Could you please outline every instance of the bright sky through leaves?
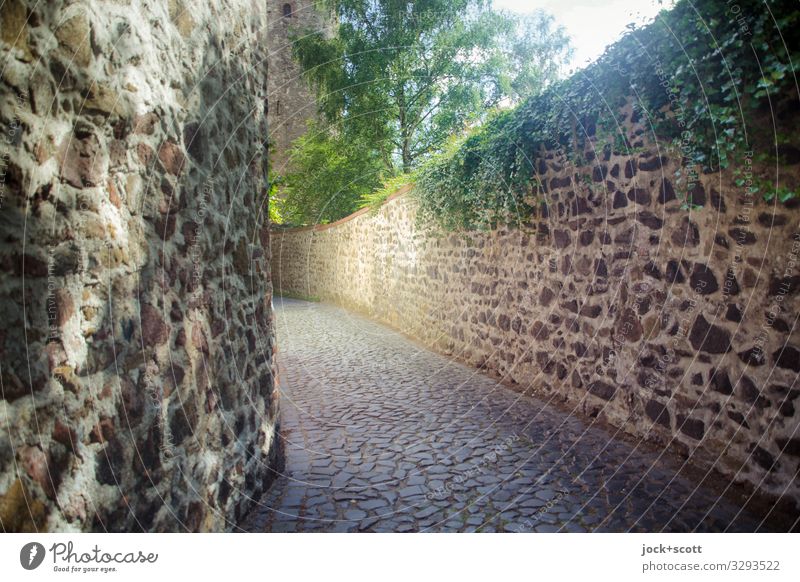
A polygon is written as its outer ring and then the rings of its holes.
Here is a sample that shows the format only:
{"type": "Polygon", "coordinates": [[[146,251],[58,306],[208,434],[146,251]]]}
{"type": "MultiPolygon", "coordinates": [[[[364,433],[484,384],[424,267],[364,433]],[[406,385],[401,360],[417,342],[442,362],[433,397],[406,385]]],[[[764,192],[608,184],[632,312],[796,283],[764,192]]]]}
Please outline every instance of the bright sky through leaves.
{"type": "Polygon", "coordinates": [[[540,8],[553,15],[558,23],[566,28],[567,34],[571,37],[575,52],[571,68],[581,68],[602,54],[606,46],[616,41],[625,31],[628,24],[633,22],[638,25],[651,21],[661,9],[669,9],[674,5],[674,0],[664,0],[660,3],[656,0],[494,0],[495,7],[521,13],[533,11],[540,8]]]}

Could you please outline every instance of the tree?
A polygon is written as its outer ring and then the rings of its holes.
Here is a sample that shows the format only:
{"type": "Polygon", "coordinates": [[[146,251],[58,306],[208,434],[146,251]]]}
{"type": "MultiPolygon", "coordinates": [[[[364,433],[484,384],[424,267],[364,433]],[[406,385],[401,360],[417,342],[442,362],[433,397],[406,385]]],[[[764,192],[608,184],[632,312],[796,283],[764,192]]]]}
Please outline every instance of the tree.
{"type": "Polygon", "coordinates": [[[539,94],[548,86],[560,77],[564,67],[571,57],[573,52],[563,28],[556,25],[554,17],[540,10],[520,16],[511,18],[511,34],[500,36],[498,40],[505,60],[503,69],[509,77],[510,86],[504,90],[515,104],[528,97],[539,94]]]}
{"type": "MultiPolygon", "coordinates": [[[[491,9],[491,2],[475,0],[327,0],[339,19],[339,27],[332,38],[318,31],[303,31],[293,39],[293,50],[308,79],[318,88],[320,110],[329,127],[320,127],[317,139],[299,144],[319,151],[324,134],[328,150],[336,143],[361,160],[369,160],[371,172],[381,180],[413,171],[423,160],[440,150],[451,135],[463,133],[468,126],[477,124],[500,104],[510,105],[531,94],[537,93],[558,77],[560,69],[570,56],[569,42],[562,28],[555,27],[552,18],[539,12],[525,19],[491,9]],[[372,163],[381,163],[378,171],[372,163]]],[[[355,193],[350,181],[350,172],[339,176],[331,174],[341,190],[355,193]]],[[[297,158],[314,157],[322,164],[324,160],[312,152],[301,153],[296,149],[297,158]]],[[[343,165],[338,148],[329,164],[343,165]]],[[[356,182],[365,188],[365,179],[356,182]]]]}
{"type": "Polygon", "coordinates": [[[351,213],[358,209],[361,194],[373,190],[381,185],[383,167],[381,161],[367,144],[349,140],[328,126],[312,124],[306,134],[294,143],[291,153],[291,165],[294,169],[290,174],[273,184],[273,190],[276,194],[271,203],[275,208],[272,218],[279,218],[281,222],[292,224],[314,224],[334,221],[351,213]]]}

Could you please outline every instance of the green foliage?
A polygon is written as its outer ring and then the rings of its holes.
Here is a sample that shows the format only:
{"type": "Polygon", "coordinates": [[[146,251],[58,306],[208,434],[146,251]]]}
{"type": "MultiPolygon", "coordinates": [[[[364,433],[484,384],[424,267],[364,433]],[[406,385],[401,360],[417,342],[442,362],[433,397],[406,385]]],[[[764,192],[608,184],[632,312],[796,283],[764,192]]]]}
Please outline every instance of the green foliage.
{"type": "MultiPolygon", "coordinates": [[[[415,190],[421,202],[422,216],[450,229],[490,228],[500,223],[526,223],[539,194],[537,171],[539,155],[546,149],[560,151],[572,162],[580,164],[589,137],[597,135],[598,148],[609,148],[618,153],[632,153],[633,138],[620,130],[619,108],[633,95],[635,112],[653,132],[649,137],[669,144],[680,155],[683,169],[713,171],[728,168],[747,151],[755,150],[759,140],[774,139],[771,128],[758,121],[769,115],[772,102],[794,81],[790,62],[800,62],[800,11],[792,0],[738,0],[733,14],[731,4],[720,0],[681,0],[670,12],[662,12],[655,22],[640,29],[633,28],[591,66],[508,112],[497,116],[471,133],[461,146],[422,166],[415,190]]],[[[774,196],[789,200],[789,192],[774,192],[774,196]]],[[[687,198],[685,207],[694,206],[687,198]]]]}
{"type": "Polygon", "coordinates": [[[777,199],[781,203],[785,203],[798,197],[798,193],[796,189],[783,184],[776,184],[774,180],[768,180],[759,176],[754,176],[748,185],[742,178],[734,180],[737,186],[747,186],[751,195],[761,195],[764,201],[771,202],[777,199]]]}
{"type": "Polygon", "coordinates": [[[367,207],[376,210],[385,202],[387,198],[396,192],[401,188],[414,182],[415,176],[415,172],[410,174],[401,174],[384,182],[381,187],[374,190],[374,191],[362,194],[360,207],[363,208],[367,207]]]}
{"type": "Polygon", "coordinates": [[[269,222],[272,224],[281,224],[285,222],[275,201],[277,193],[277,183],[271,180],[268,195],[268,212],[269,222]]]}
{"type": "Polygon", "coordinates": [[[328,3],[340,19],[338,32],[332,39],[313,31],[300,31],[293,42],[294,52],[308,78],[320,89],[320,107],[329,122],[337,124],[342,133],[374,150],[385,165],[385,173],[391,177],[401,171],[408,173],[439,148],[453,132],[459,132],[503,100],[513,101],[540,90],[556,78],[559,68],[569,57],[568,42],[563,30],[555,27],[552,18],[540,14],[521,20],[491,9],[489,1],[479,0],[332,0],[328,3]]]}
{"type": "Polygon", "coordinates": [[[271,216],[274,211],[280,223],[298,225],[329,223],[358,210],[361,193],[379,188],[383,182],[383,166],[380,159],[364,144],[336,133],[330,127],[311,125],[308,132],[295,143],[291,153],[290,164],[294,169],[288,176],[275,178],[272,187],[273,193],[280,192],[270,203],[271,216]]]}
{"type": "Polygon", "coordinates": [[[335,9],[341,23],[333,38],[316,31],[295,31],[293,49],[309,80],[319,88],[319,105],[324,121],[293,146],[290,174],[274,178],[281,194],[270,207],[276,218],[287,225],[335,221],[362,206],[378,206],[397,186],[410,182],[417,167],[451,142],[453,135],[462,135],[466,126],[480,122],[500,101],[512,103],[540,90],[554,80],[570,53],[563,30],[555,27],[552,18],[540,13],[521,19],[491,10],[487,1],[472,0],[331,0],[328,7],[335,9]]]}

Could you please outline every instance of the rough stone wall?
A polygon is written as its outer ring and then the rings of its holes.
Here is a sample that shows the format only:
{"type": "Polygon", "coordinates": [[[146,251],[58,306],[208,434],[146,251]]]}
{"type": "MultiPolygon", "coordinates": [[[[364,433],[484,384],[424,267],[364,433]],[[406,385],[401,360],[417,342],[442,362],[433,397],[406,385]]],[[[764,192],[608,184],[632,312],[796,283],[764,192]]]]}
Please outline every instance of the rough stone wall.
{"type": "Polygon", "coordinates": [[[270,74],[268,82],[269,111],[268,115],[271,170],[279,174],[286,173],[290,160],[289,153],[293,142],[307,131],[309,121],[316,118],[317,107],[315,94],[302,75],[302,69],[293,58],[291,41],[292,35],[308,31],[321,31],[329,35],[334,20],[313,0],[267,0],[268,35],[268,58],[270,74]],[[284,7],[288,3],[292,8],[291,16],[284,16],[284,7]]]}
{"type": "MultiPolygon", "coordinates": [[[[552,151],[539,160],[545,202],[524,228],[439,236],[416,225],[417,206],[412,196],[397,196],[375,214],[362,213],[333,225],[273,232],[273,275],[276,293],[289,292],[342,304],[388,323],[411,336],[478,367],[498,372],[510,381],[609,422],[638,437],[672,446],[706,469],[711,468],[770,495],[799,501],[800,417],[797,381],[800,370],[800,338],[796,326],[800,297],[800,228],[796,206],[763,202],[726,174],[701,175],[691,194],[702,210],[682,210],[674,173],[681,163],[677,153],[643,147],[643,153],[617,154],[591,138],[584,166],[576,167],[552,151]]],[[[782,179],[797,182],[799,156],[791,156],[793,164],[781,167],[782,179]]],[[[626,123],[632,136],[644,133],[631,124],[629,108],[626,123]]]]}
{"type": "Polygon", "coordinates": [[[135,0],[52,2],[6,0],[0,4],[0,118],[2,158],[0,224],[0,362],[2,374],[0,416],[0,525],[4,531],[147,530],[219,530],[230,528],[265,488],[280,458],[275,438],[277,394],[273,384],[273,335],[265,213],[263,137],[266,133],[266,14],[262,3],[254,0],[135,0]]]}

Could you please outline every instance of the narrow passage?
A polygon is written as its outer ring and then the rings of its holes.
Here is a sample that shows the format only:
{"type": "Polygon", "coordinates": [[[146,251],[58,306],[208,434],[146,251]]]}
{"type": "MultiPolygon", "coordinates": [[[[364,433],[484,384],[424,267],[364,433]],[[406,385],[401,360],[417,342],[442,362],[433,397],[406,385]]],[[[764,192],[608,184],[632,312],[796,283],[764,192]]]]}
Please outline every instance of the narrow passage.
{"type": "Polygon", "coordinates": [[[619,436],[614,429],[598,425],[537,399],[519,394],[486,375],[425,349],[385,326],[330,305],[275,298],[279,354],[283,438],[286,452],[286,469],[243,524],[246,530],[275,532],[416,531],[487,531],[572,532],[595,531],[756,531],[762,521],[681,473],[682,459],[619,436]]]}

